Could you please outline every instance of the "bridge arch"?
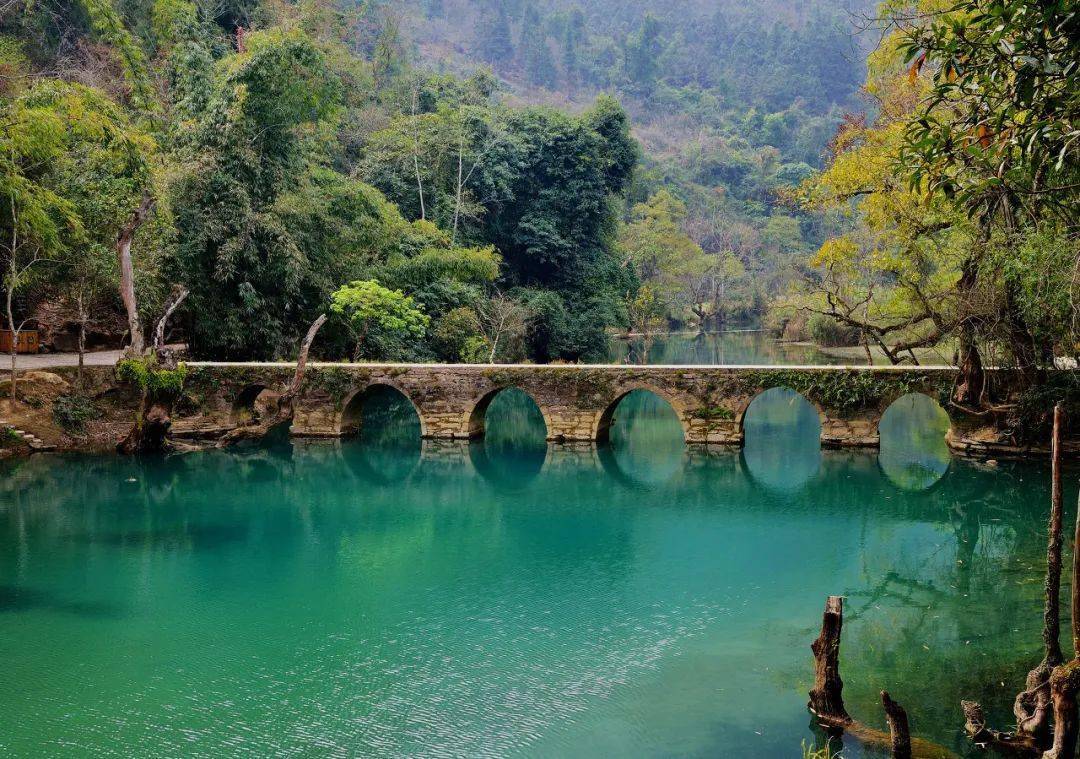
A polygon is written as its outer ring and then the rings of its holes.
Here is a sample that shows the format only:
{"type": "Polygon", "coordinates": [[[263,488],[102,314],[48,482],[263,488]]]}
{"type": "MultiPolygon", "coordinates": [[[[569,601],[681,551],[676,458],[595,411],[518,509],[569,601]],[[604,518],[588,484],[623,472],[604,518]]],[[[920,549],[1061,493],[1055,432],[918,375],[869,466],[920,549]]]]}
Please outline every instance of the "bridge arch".
{"type": "Polygon", "coordinates": [[[395,383],[383,381],[371,383],[363,387],[356,389],[346,396],[337,419],[335,433],[343,437],[353,436],[359,434],[362,421],[364,403],[376,393],[390,391],[407,400],[419,420],[421,437],[426,437],[427,427],[423,413],[409,394],[395,383]]]}
{"type": "Polygon", "coordinates": [[[754,403],[765,397],[778,395],[774,391],[792,394],[792,400],[799,399],[812,409],[816,414],[819,427],[818,436],[820,440],[828,422],[828,416],[820,405],[806,397],[803,393],[785,385],[778,385],[771,387],[763,388],[749,398],[737,413],[735,421],[741,437],[745,446],[746,421],[747,415],[754,403]]]}
{"type": "Polygon", "coordinates": [[[516,385],[503,385],[488,390],[471,402],[465,412],[462,422],[463,436],[470,439],[484,437],[486,429],[486,414],[493,400],[504,391],[516,390],[528,398],[536,407],[542,416],[545,429],[545,438],[549,437],[552,433],[553,426],[549,415],[537,400],[533,394],[516,385]]]}
{"type": "Polygon", "coordinates": [[[635,384],[620,388],[614,399],[608,402],[604,408],[598,415],[593,425],[592,434],[592,439],[598,442],[607,442],[610,437],[610,430],[615,421],[615,412],[620,403],[631,393],[635,391],[646,391],[656,396],[668,404],[678,420],[682,431],[684,443],[689,440],[689,431],[686,420],[686,409],[684,404],[672,394],[653,385],[647,384],[635,384]]]}
{"type": "Polygon", "coordinates": [[[254,383],[243,387],[232,402],[230,412],[230,423],[239,426],[243,426],[255,423],[266,410],[267,402],[277,393],[268,384],[254,383]]]}
{"type": "Polygon", "coordinates": [[[952,455],[947,441],[953,424],[949,415],[936,399],[927,393],[911,392],[900,396],[889,403],[877,421],[877,434],[879,443],[878,460],[879,467],[890,481],[902,490],[917,491],[928,490],[944,477],[951,464],[952,455]]]}

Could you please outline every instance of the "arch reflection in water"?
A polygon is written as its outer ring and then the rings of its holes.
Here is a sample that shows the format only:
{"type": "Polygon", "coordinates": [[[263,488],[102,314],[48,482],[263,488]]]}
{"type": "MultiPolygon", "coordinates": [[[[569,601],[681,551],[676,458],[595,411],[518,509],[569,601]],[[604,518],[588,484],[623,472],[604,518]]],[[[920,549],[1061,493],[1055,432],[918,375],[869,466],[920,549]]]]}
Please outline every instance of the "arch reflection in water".
{"type": "Polygon", "coordinates": [[[949,468],[951,455],[945,438],[950,425],[948,414],[936,401],[921,393],[911,393],[896,400],[887,409],[879,422],[879,437],[880,441],[879,462],[882,470],[891,482],[901,489],[917,491],[929,488],[941,479],[949,468]]]}
{"type": "Polygon", "coordinates": [[[470,440],[469,455],[474,466],[483,479],[500,489],[519,490],[524,488],[540,474],[547,456],[547,428],[541,411],[533,399],[525,392],[516,388],[504,388],[480,401],[471,426],[483,432],[483,436],[470,440]]]}
{"type": "Polygon", "coordinates": [[[342,432],[346,437],[359,438],[343,444],[342,454],[347,465],[363,480],[379,484],[391,484],[402,481],[416,468],[421,456],[421,425],[418,413],[410,400],[395,388],[385,385],[374,385],[354,395],[347,404],[342,415],[342,432]]]}
{"type": "Polygon", "coordinates": [[[610,420],[603,423],[607,432],[607,444],[601,445],[598,452],[602,465],[620,481],[637,485],[654,486],[668,482],[682,467],[685,455],[684,433],[680,420],[668,402],[648,390],[638,389],[626,393],[610,412],[610,420]]]}
{"type": "Polygon", "coordinates": [[[782,492],[792,492],[804,486],[819,470],[822,458],[820,445],[821,425],[818,410],[796,391],[785,387],[776,387],[761,393],[749,405],[744,413],[742,426],[744,435],[743,460],[750,474],[757,483],[771,490],[782,492]]]}

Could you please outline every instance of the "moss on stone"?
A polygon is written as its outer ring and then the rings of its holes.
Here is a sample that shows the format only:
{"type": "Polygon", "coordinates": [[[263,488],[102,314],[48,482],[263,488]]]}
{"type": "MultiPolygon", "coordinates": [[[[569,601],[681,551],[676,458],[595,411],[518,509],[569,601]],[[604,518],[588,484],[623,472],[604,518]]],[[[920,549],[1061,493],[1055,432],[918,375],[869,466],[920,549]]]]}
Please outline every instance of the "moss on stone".
{"type": "Polygon", "coordinates": [[[826,409],[843,414],[875,408],[911,392],[927,392],[940,402],[946,397],[953,380],[953,374],[908,372],[899,373],[858,370],[833,370],[825,371],[807,370],[768,369],[747,372],[738,377],[745,391],[750,392],[778,387],[786,387],[796,391],[826,409]]]}
{"type": "Polygon", "coordinates": [[[735,419],[735,413],[729,409],[721,406],[705,406],[692,410],[690,413],[692,417],[708,421],[720,420],[729,421],[735,419]]]}

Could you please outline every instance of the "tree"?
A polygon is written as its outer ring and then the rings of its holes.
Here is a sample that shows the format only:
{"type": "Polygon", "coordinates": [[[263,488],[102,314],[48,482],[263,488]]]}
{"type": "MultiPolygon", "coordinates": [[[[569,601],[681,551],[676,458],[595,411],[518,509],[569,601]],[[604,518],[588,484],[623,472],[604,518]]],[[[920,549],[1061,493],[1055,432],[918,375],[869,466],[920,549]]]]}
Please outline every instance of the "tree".
{"type": "Polygon", "coordinates": [[[525,9],[521,27],[521,37],[518,49],[522,59],[522,65],[527,81],[531,84],[552,89],[557,85],[557,75],[542,20],[534,5],[528,4],[525,9]]]}
{"type": "Polygon", "coordinates": [[[505,352],[507,343],[518,342],[524,336],[529,315],[529,310],[525,305],[496,291],[493,297],[480,303],[477,309],[478,323],[482,334],[489,349],[487,361],[494,364],[501,346],[505,352]]]}
{"type": "Polygon", "coordinates": [[[974,230],[960,209],[943,195],[922,196],[895,175],[894,167],[920,83],[888,70],[873,77],[871,88],[883,100],[880,115],[872,125],[859,118],[848,118],[835,137],[828,168],[802,183],[797,195],[805,208],[824,213],[834,221],[834,234],[827,238],[811,261],[814,270],[806,275],[807,288],[813,299],[805,307],[860,331],[863,340],[876,345],[892,363],[915,359],[914,349],[936,345],[956,334],[973,315],[993,301],[993,293],[980,293],[966,284],[964,272],[972,257],[982,254],[974,230]]]}
{"type": "MultiPolygon", "coordinates": [[[[299,247],[293,231],[285,225],[279,204],[295,186],[346,188],[306,175],[318,152],[306,135],[323,119],[328,118],[339,102],[340,80],[329,70],[325,54],[303,33],[272,31],[247,34],[244,52],[227,57],[198,131],[187,166],[172,187],[179,244],[169,270],[192,291],[189,312],[198,316],[190,322],[192,349],[198,353],[237,358],[270,357],[289,349],[323,302],[310,294],[316,273],[308,252],[299,247]],[[310,310],[296,310],[300,303],[310,310]]],[[[315,208],[326,209],[326,197],[315,208]]]]}
{"type": "MultiPolygon", "coordinates": [[[[112,246],[118,231],[117,218],[125,217],[150,182],[150,158],[155,144],[145,133],[133,127],[120,110],[101,93],[80,85],[44,80],[34,84],[9,104],[7,121],[0,130],[0,195],[4,200],[0,213],[0,228],[4,229],[3,258],[7,325],[16,339],[26,321],[15,318],[15,296],[43,274],[46,263],[58,275],[52,282],[61,284],[65,273],[74,275],[82,292],[93,272],[101,272],[101,261],[83,266],[112,246]]],[[[13,399],[15,395],[15,356],[13,344],[11,362],[13,399]]]]}
{"type": "Polygon", "coordinates": [[[640,281],[649,285],[650,297],[662,305],[662,309],[671,317],[677,317],[680,305],[696,302],[693,291],[688,285],[704,275],[709,266],[709,260],[699,246],[679,227],[686,217],[686,206],[666,190],[660,190],[646,202],[636,205],[632,211],[633,219],[620,233],[619,242],[627,262],[633,265],[640,281]]]}
{"type": "Polygon", "coordinates": [[[659,73],[659,61],[663,52],[663,45],[660,35],[660,23],[652,14],[646,13],[638,30],[627,39],[625,47],[624,69],[627,78],[635,89],[645,94],[651,93],[659,73]]]}
{"type": "Polygon", "coordinates": [[[424,336],[431,320],[415,305],[412,298],[403,294],[400,290],[389,290],[373,280],[359,280],[341,287],[332,294],[330,311],[345,319],[354,332],[355,338],[354,361],[374,352],[388,357],[400,352],[400,341],[408,339],[418,340],[424,336]]]}
{"type": "MultiPolygon", "coordinates": [[[[467,111],[464,167],[476,169],[462,172],[468,183],[458,184],[458,158],[461,146],[456,107],[420,114],[421,170],[434,218],[442,227],[452,227],[458,187],[464,185],[460,239],[481,240],[494,246],[503,256],[502,279],[506,288],[525,287],[557,291],[561,306],[545,312],[553,317],[537,334],[548,335],[548,343],[532,345],[542,355],[575,360],[588,353],[598,357],[607,353],[606,327],[624,322],[621,297],[635,286],[632,273],[622,266],[614,248],[615,206],[611,201],[626,192],[637,161],[637,145],[630,135],[627,115],[613,99],[604,97],[578,118],[539,108],[510,111],[493,106],[467,111]]],[[[362,167],[362,174],[401,207],[407,218],[420,218],[409,150],[411,124],[405,120],[373,136],[369,154],[362,167]]]]}
{"type": "MultiPolygon", "coordinates": [[[[1038,248],[1052,257],[1033,266],[1037,279],[1053,267],[1062,248],[1077,249],[1080,199],[1080,78],[1076,77],[1075,62],[1080,56],[1080,20],[1069,3],[1030,3],[1019,0],[964,0],[943,12],[935,5],[918,4],[914,13],[894,13],[893,48],[910,64],[909,79],[926,82],[926,90],[908,124],[895,166],[907,177],[913,190],[953,198],[976,221],[978,242],[964,262],[960,286],[965,301],[981,289],[998,295],[992,306],[964,317],[959,330],[960,363],[965,375],[961,388],[964,402],[978,402],[982,385],[980,351],[993,344],[1002,345],[1033,383],[1040,379],[1036,367],[1052,363],[1056,348],[1071,352],[1076,339],[1071,318],[1051,333],[1032,325],[1032,312],[1022,306],[1026,292],[1042,283],[1027,282],[1026,271],[1008,266],[1012,253],[1024,240],[1041,238],[1038,248]]],[[[1053,288],[1075,289],[1074,277],[1063,272],[1053,288]]]]}
{"type": "Polygon", "coordinates": [[[483,5],[476,27],[476,46],[483,60],[492,64],[501,64],[511,60],[514,54],[514,50],[509,21],[504,6],[500,0],[489,0],[483,5]]]}

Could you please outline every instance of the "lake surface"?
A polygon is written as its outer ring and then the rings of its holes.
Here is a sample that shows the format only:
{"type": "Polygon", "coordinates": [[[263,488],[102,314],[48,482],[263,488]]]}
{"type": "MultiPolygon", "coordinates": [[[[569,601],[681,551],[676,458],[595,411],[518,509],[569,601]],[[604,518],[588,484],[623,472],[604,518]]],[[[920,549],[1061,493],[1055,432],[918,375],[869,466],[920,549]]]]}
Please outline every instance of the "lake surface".
{"type": "Polygon", "coordinates": [[[766,365],[799,364],[839,365],[864,362],[861,357],[853,360],[832,356],[811,345],[777,341],[764,331],[728,331],[716,333],[660,333],[647,340],[639,336],[628,339],[612,337],[609,359],[611,363],[667,365],[679,364],[700,365],[766,365]]]}
{"type": "MultiPolygon", "coordinates": [[[[539,413],[522,394],[507,390],[492,403],[485,442],[421,444],[411,408],[388,397],[372,401],[360,441],[306,443],[144,460],[91,456],[37,457],[0,466],[0,756],[698,756],[800,757],[800,742],[818,741],[805,706],[813,671],[810,650],[828,593],[848,596],[841,664],[848,710],[869,724],[884,725],[877,693],[885,687],[908,709],[914,733],[970,754],[961,732],[960,698],[982,700],[998,725],[1009,724],[1012,699],[1039,653],[1048,467],[1029,463],[978,464],[948,458],[937,408],[903,398],[884,421],[882,453],[821,452],[815,441],[817,419],[798,396],[778,389],[756,400],[747,416],[746,449],[686,449],[671,411],[654,395],[634,393],[620,406],[609,446],[546,446],[539,413]]],[[[1075,472],[1068,471],[1065,503],[1076,503],[1075,472]]],[[[850,742],[845,757],[864,755],[850,742]]]]}

